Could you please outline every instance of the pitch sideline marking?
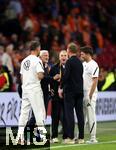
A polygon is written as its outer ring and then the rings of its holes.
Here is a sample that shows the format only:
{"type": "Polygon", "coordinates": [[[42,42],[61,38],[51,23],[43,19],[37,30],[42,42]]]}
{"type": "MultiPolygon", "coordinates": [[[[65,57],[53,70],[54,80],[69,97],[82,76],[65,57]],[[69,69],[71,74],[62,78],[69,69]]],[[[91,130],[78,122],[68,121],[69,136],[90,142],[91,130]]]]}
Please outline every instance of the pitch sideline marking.
{"type": "Polygon", "coordinates": [[[116,141],[109,141],[105,142],[100,142],[93,144],[76,144],[72,145],[74,144],[70,144],[59,146],[53,146],[49,148],[52,149],[56,149],[66,147],[70,147],[74,146],[72,147],[79,146],[92,145],[98,145],[102,144],[106,144],[110,143],[108,144],[112,143],[116,143],[116,141]]]}

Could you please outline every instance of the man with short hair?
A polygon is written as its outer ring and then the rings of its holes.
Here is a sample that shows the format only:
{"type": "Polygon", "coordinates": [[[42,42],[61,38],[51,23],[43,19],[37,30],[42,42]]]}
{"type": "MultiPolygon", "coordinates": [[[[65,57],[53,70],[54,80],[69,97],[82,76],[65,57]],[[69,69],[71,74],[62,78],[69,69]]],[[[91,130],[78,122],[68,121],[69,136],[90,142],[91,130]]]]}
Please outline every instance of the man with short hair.
{"type": "MultiPolygon", "coordinates": [[[[44,73],[44,77],[41,81],[40,84],[41,82],[42,93],[43,91],[44,104],[46,112],[46,117],[47,115],[48,102],[49,98],[49,90],[48,86],[50,82],[49,69],[48,63],[49,57],[49,52],[46,50],[41,50],[39,54],[39,57],[37,58],[41,59],[42,63],[41,65],[43,65],[42,68],[43,66],[44,73]]],[[[32,114],[29,120],[25,129],[25,132],[27,127],[31,128],[30,129],[30,132],[33,136],[33,132],[34,130],[34,134],[36,135],[36,140],[37,142],[41,141],[41,139],[39,131],[37,129],[36,127],[35,129],[36,123],[35,117],[33,112],[32,110],[32,114]]],[[[32,144],[33,142],[33,138],[31,135],[30,140],[32,144]]],[[[27,140],[26,138],[28,137],[25,137],[25,140],[27,140]]]]}
{"type": "Polygon", "coordinates": [[[1,58],[2,59],[2,63],[5,67],[6,65],[9,71],[10,71],[11,75],[13,75],[14,71],[12,59],[12,57],[11,57],[13,53],[13,48],[14,48],[12,44],[9,44],[6,48],[6,49],[1,58]]]}
{"type": "Polygon", "coordinates": [[[84,112],[85,118],[85,122],[86,124],[86,119],[87,119],[89,127],[90,134],[91,138],[90,136],[90,141],[87,141],[87,143],[97,143],[98,141],[96,139],[96,115],[95,110],[96,106],[97,92],[97,88],[99,72],[99,67],[97,63],[92,59],[93,53],[93,51],[91,47],[89,46],[85,46],[80,49],[81,51],[81,58],[84,62],[83,63],[84,71],[83,75],[84,85],[84,108],[85,114],[84,112]]]}
{"type": "Polygon", "coordinates": [[[65,68],[64,76],[63,77],[63,81],[62,86],[63,84],[64,98],[64,104],[65,120],[66,134],[67,136],[65,140],[64,139],[64,143],[69,144],[73,144],[75,143],[74,136],[74,127],[75,123],[74,118],[74,107],[75,109],[78,122],[79,135],[78,136],[78,143],[80,144],[84,143],[84,123],[83,106],[83,67],[81,62],[77,56],[78,50],[79,49],[77,45],[74,43],[70,43],[67,48],[67,51],[69,58],[66,63],[65,68]]]}
{"type": "MultiPolygon", "coordinates": [[[[52,109],[51,113],[52,121],[52,134],[51,138],[52,138],[51,142],[53,143],[57,143],[59,142],[58,135],[58,127],[61,115],[62,114],[63,119],[64,117],[64,98],[59,96],[58,90],[60,86],[62,81],[61,82],[64,72],[65,68],[65,64],[68,58],[66,50],[61,50],[59,54],[59,62],[52,67],[50,71],[50,76],[54,79],[52,79],[50,84],[52,99],[51,105],[52,109]]],[[[62,122],[63,128],[63,138],[65,138],[64,127],[65,129],[64,122],[64,118],[62,122]]]]}
{"type": "MultiPolygon", "coordinates": [[[[21,114],[19,120],[19,127],[18,131],[17,142],[20,144],[24,144],[24,129],[28,120],[29,115],[29,111],[30,111],[32,107],[32,111],[33,110],[36,121],[37,127],[38,125],[38,130],[44,132],[42,133],[46,133],[46,129],[44,128],[45,114],[45,109],[44,105],[43,94],[40,83],[41,81],[44,77],[44,73],[43,66],[41,60],[37,57],[40,51],[40,43],[36,41],[32,41],[30,45],[30,50],[31,52],[29,56],[28,56],[22,61],[21,66],[21,70],[20,70],[22,81],[22,101],[21,114]]],[[[44,140],[46,140],[46,137],[44,137],[44,140]]]]}

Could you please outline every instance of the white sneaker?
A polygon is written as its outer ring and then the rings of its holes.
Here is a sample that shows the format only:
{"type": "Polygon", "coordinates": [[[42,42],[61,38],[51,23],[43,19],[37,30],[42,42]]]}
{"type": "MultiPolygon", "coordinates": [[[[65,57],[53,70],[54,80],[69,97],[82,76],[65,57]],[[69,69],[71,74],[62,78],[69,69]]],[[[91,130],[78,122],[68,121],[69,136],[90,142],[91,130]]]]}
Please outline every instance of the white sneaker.
{"type": "Polygon", "coordinates": [[[51,143],[58,143],[59,141],[59,139],[57,138],[53,138],[52,140],[51,138],[51,143]]]}
{"type": "Polygon", "coordinates": [[[95,139],[89,139],[91,140],[85,142],[88,144],[94,144],[99,142],[95,139]]]}
{"type": "Polygon", "coordinates": [[[66,138],[68,139],[64,139],[62,143],[65,144],[75,144],[75,140],[74,139],[66,138]]]}
{"type": "Polygon", "coordinates": [[[84,139],[78,139],[77,142],[79,144],[84,144],[85,140],[84,142],[84,139]]]}

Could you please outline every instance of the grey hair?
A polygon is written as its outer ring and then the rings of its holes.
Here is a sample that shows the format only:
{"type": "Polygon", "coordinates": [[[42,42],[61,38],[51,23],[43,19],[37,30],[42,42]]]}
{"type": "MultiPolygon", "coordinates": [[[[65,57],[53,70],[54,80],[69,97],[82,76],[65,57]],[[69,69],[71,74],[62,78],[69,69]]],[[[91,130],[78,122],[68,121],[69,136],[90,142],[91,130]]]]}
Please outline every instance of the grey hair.
{"type": "Polygon", "coordinates": [[[43,56],[42,55],[47,52],[48,53],[49,53],[48,50],[41,50],[39,56],[43,56]]]}

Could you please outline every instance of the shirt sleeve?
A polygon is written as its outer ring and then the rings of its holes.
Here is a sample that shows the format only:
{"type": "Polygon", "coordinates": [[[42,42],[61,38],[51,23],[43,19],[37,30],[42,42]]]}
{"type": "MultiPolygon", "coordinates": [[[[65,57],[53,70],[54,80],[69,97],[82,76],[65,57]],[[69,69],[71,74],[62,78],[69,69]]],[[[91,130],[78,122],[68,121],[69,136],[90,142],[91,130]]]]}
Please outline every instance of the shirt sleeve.
{"type": "Polygon", "coordinates": [[[99,77],[99,66],[96,64],[95,64],[92,70],[92,77],[94,78],[95,77],[99,77]]]}
{"type": "Polygon", "coordinates": [[[37,73],[41,72],[45,72],[44,71],[43,65],[39,60],[36,66],[36,71],[37,73]]]}
{"type": "Polygon", "coordinates": [[[22,64],[21,62],[20,74],[23,74],[22,65],[22,64]]]}

